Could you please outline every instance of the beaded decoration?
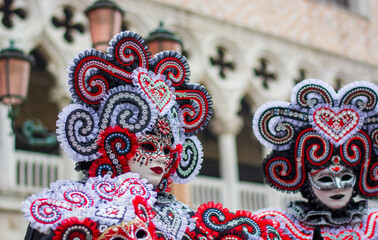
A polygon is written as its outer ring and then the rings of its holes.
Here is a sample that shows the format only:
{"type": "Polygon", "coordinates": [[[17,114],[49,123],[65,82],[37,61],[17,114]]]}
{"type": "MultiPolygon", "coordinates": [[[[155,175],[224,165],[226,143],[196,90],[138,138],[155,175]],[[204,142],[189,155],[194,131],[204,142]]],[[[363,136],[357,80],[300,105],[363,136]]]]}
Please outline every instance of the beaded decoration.
{"type": "MultiPolygon", "coordinates": [[[[345,240],[350,239],[357,240],[376,239],[376,232],[377,228],[376,223],[378,215],[377,211],[374,211],[367,214],[367,216],[363,218],[362,223],[357,226],[349,226],[345,225],[341,228],[337,228],[321,227],[321,234],[324,240],[345,240]]],[[[313,239],[314,227],[305,226],[299,222],[295,219],[290,218],[287,213],[277,210],[272,209],[270,210],[265,210],[255,213],[256,217],[260,219],[268,219],[272,220],[276,222],[282,226],[285,226],[284,231],[291,239],[309,240],[313,239]]]]}
{"type": "Polygon", "coordinates": [[[113,226],[109,228],[98,238],[96,239],[101,240],[109,240],[120,239],[131,240],[135,239],[152,240],[156,240],[156,233],[153,226],[153,223],[148,223],[148,224],[137,217],[130,222],[122,222],[122,224],[113,226]],[[150,229],[152,228],[153,230],[150,229]]]}
{"type": "Polygon", "coordinates": [[[54,232],[55,234],[52,239],[53,240],[67,240],[74,239],[81,240],[94,239],[98,239],[100,232],[97,227],[97,223],[93,221],[88,218],[83,219],[85,220],[80,220],[76,217],[72,217],[62,221],[61,223],[54,232]]]}
{"type": "Polygon", "coordinates": [[[253,121],[253,131],[260,142],[267,147],[274,150],[264,161],[263,165],[266,182],[276,189],[291,192],[300,191],[307,178],[307,173],[313,168],[327,167],[335,162],[333,156],[337,155],[341,158],[338,163],[352,167],[357,177],[356,191],[363,198],[376,198],[378,194],[378,167],[377,162],[378,146],[378,114],[377,99],[378,87],[371,82],[354,82],[342,88],[336,93],[334,89],[325,82],[314,79],[307,79],[294,86],[291,97],[291,103],[285,102],[271,102],[262,106],[256,111],[253,121]]]}
{"type": "Polygon", "coordinates": [[[156,203],[153,207],[152,212],[156,215],[152,220],[156,227],[156,233],[159,239],[159,240],[184,239],[190,239],[186,232],[187,229],[194,229],[195,224],[190,217],[194,215],[194,211],[187,205],[177,200],[174,195],[166,192],[162,193],[159,193],[156,200],[156,203]]]}
{"type": "Polygon", "coordinates": [[[165,205],[155,206],[153,210],[155,214],[154,220],[153,218],[152,221],[155,225],[157,229],[163,233],[163,235],[169,239],[181,239],[188,225],[188,219],[191,217],[185,215],[179,208],[173,208],[169,206],[165,205]]]}
{"type": "Polygon", "coordinates": [[[174,181],[180,183],[189,181],[195,177],[200,171],[203,157],[203,149],[200,141],[196,136],[192,136],[185,139],[185,142],[182,147],[183,149],[181,155],[182,158],[178,166],[176,171],[172,177],[174,181]]]}
{"type": "Polygon", "coordinates": [[[220,203],[216,204],[209,202],[200,206],[195,214],[194,219],[196,222],[196,229],[188,232],[192,239],[226,239],[245,240],[250,239],[279,240],[283,239],[287,240],[289,239],[287,235],[283,234],[283,230],[279,228],[279,225],[275,224],[272,220],[266,219],[260,219],[255,215],[248,211],[240,210],[235,213],[232,213],[220,203]]]}
{"type": "Polygon", "coordinates": [[[66,153],[77,162],[89,162],[90,169],[88,171],[90,177],[111,173],[113,177],[129,171],[127,161],[134,156],[138,143],[134,139],[148,132],[155,132],[158,116],[164,116],[168,121],[172,142],[172,149],[179,148],[178,145],[186,145],[187,152],[182,156],[172,156],[174,160],[171,166],[180,169],[179,174],[173,175],[176,171],[169,171],[169,175],[165,176],[159,189],[167,189],[167,184],[172,181],[183,183],[189,181],[198,173],[202,159],[202,148],[199,143],[193,144],[194,135],[206,127],[212,115],[212,104],[211,97],[203,86],[196,84],[190,83],[190,71],[188,61],[177,52],[171,51],[162,52],[151,58],[145,40],[137,34],[129,31],[118,33],[109,43],[107,54],[94,50],[86,50],[78,55],[68,69],[69,89],[73,103],[64,108],[59,115],[57,126],[58,139],[66,153]],[[194,155],[187,153],[191,147],[194,155]]]}
{"type": "Polygon", "coordinates": [[[153,205],[156,201],[156,192],[152,191],[153,186],[144,179],[139,179],[139,175],[131,172],[110,179],[110,175],[95,177],[91,178],[85,183],[61,180],[51,184],[50,189],[28,197],[22,204],[22,210],[26,219],[30,221],[31,227],[38,230],[43,233],[48,233],[52,230],[63,228],[58,226],[65,226],[63,221],[76,217],[80,219],[90,218],[90,220],[102,225],[111,226],[115,224],[119,224],[123,221],[130,221],[135,217],[136,211],[133,204],[134,199],[138,197],[138,202],[145,201],[145,205],[153,205]]]}

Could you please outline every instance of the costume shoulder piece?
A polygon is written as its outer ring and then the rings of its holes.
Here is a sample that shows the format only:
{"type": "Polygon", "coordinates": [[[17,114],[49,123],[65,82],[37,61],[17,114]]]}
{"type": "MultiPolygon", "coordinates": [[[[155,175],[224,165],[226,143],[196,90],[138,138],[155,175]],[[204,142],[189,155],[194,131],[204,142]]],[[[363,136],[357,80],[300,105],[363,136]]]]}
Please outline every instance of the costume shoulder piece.
{"type": "Polygon", "coordinates": [[[73,239],[72,237],[77,235],[82,239],[87,239],[91,236],[95,239],[107,239],[107,232],[112,230],[110,227],[117,226],[121,228],[125,237],[131,234],[130,230],[135,231],[140,228],[150,237],[155,235],[155,227],[151,220],[153,217],[151,206],[156,202],[156,192],[152,191],[152,184],[147,184],[146,180],[140,180],[138,175],[134,173],[128,173],[111,179],[109,175],[91,178],[85,183],[61,180],[51,184],[50,189],[33,195],[29,197],[23,202],[22,207],[26,219],[30,221],[30,226],[35,229],[44,234],[48,234],[53,233],[53,239],[73,239]],[[134,224],[138,225],[137,229],[129,227],[134,224]]]}
{"type": "MultiPolygon", "coordinates": [[[[371,209],[363,218],[361,223],[356,226],[345,224],[341,227],[321,227],[319,228],[322,239],[327,240],[343,240],[350,239],[357,240],[376,239],[378,229],[376,223],[378,216],[377,209],[371,209]]],[[[256,212],[255,214],[258,219],[269,219],[277,224],[282,227],[283,232],[291,239],[310,240],[315,239],[314,237],[317,227],[313,226],[310,227],[305,225],[287,212],[282,210],[274,209],[269,209],[256,212]]]]}

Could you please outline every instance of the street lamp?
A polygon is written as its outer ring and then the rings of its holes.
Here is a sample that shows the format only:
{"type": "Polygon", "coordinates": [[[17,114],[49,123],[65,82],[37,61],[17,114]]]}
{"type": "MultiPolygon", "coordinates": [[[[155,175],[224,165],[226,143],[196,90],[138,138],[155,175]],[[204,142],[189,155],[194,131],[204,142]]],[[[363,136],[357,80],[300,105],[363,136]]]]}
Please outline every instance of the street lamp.
{"type": "Polygon", "coordinates": [[[169,50],[173,50],[181,53],[183,49],[183,45],[181,40],[180,39],[176,37],[174,33],[166,29],[162,21],[160,21],[159,27],[155,30],[149,34],[149,35],[146,39],[146,41],[149,47],[150,52],[154,55],[159,52],[169,50]]]}
{"type": "Polygon", "coordinates": [[[109,0],[99,0],[92,5],[88,7],[85,11],[90,23],[91,34],[93,47],[98,50],[105,52],[108,46],[108,43],[112,37],[116,34],[121,31],[122,20],[124,15],[124,11],[113,2],[109,0]]]}
{"type": "MultiPolygon", "coordinates": [[[[4,49],[0,51],[0,100],[3,104],[10,105],[10,107],[17,106],[26,101],[29,82],[29,78],[31,66],[35,62],[34,58],[30,55],[26,55],[20,50],[14,47],[14,43],[12,40],[9,48],[4,49]]],[[[10,117],[14,116],[10,110],[10,117]]]]}

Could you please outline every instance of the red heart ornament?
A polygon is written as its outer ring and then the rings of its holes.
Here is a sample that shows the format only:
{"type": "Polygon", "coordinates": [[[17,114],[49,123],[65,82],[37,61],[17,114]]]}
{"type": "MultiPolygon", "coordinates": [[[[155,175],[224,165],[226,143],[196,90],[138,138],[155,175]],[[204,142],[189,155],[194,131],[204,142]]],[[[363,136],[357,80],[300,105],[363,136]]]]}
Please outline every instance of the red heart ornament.
{"type": "Polygon", "coordinates": [[[336,114],[334,109],[323,107],[316,110],[313,114],[313,122],[315,126],[315,129],[321,132],[331,140],[337,145],[339,145],[345,142],[347,138],[345,137],[352,133],[358,131],[358,127],[361,120],[360,116],[355,110],[351,109],[345,109],[339,110],[336,114]]]}
{"type": "Polygon", "coordinates": [[[164,108],[168,105],[172,98],[172,93],[169,87],[164,80],[160,79],[152,79],[148,74],[144,72],[140,72],[138,75],[138,82],[144,92],[151,100],[155,105],[160,112],[162,112],[164,108]]]}

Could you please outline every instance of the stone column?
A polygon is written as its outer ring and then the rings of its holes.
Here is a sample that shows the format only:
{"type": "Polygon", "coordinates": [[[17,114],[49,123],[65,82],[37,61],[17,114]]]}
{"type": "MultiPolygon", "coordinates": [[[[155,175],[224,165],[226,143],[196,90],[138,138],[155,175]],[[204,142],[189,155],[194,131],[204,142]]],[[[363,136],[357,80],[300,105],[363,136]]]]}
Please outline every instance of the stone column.
{"type": "Polygon", "coordinates": [[[264,158],[269,154],[271,153],[272,149],[266,147],[262,145],[262,157],[264,158]]]}
{"type": "Polygon", "coordinates": [[[80,180],[81,178],[80,173],[75,170],[75,164],[77,163],[66,154],[61,149],[62,155],[62,162],[63,160],[62,166],[63,168],[61,173],[62,175],[62,179],[73,180],[73,181],[80,180]]]}
{"type": "Polygon", "coordinates": [[[16,169],[15,148],[15,136],[12,130],[11,124],[11,120],[8,116],[8,107],[0,104],[0,186],[3,190],[4,188],[11,189],[16,183],[16,169]]]}
{"type": "Polygon", "coordinates": [[[240,129],[241,125],[241,120],[235,116],[231,118],[227,118],[227,116],[222,116],[222,118],[214,119],[211,125],[213,131],[217,134],[218,138],[218,143],[220,166],[220,173],[224,186],[222,193],[223,201],[223,205],[233,211],[237,210],[240,204],[239,191],[238,185],[239,181],[238,161],[237,156],[237,151],[236,138],[237,134],[240,129]]]}

